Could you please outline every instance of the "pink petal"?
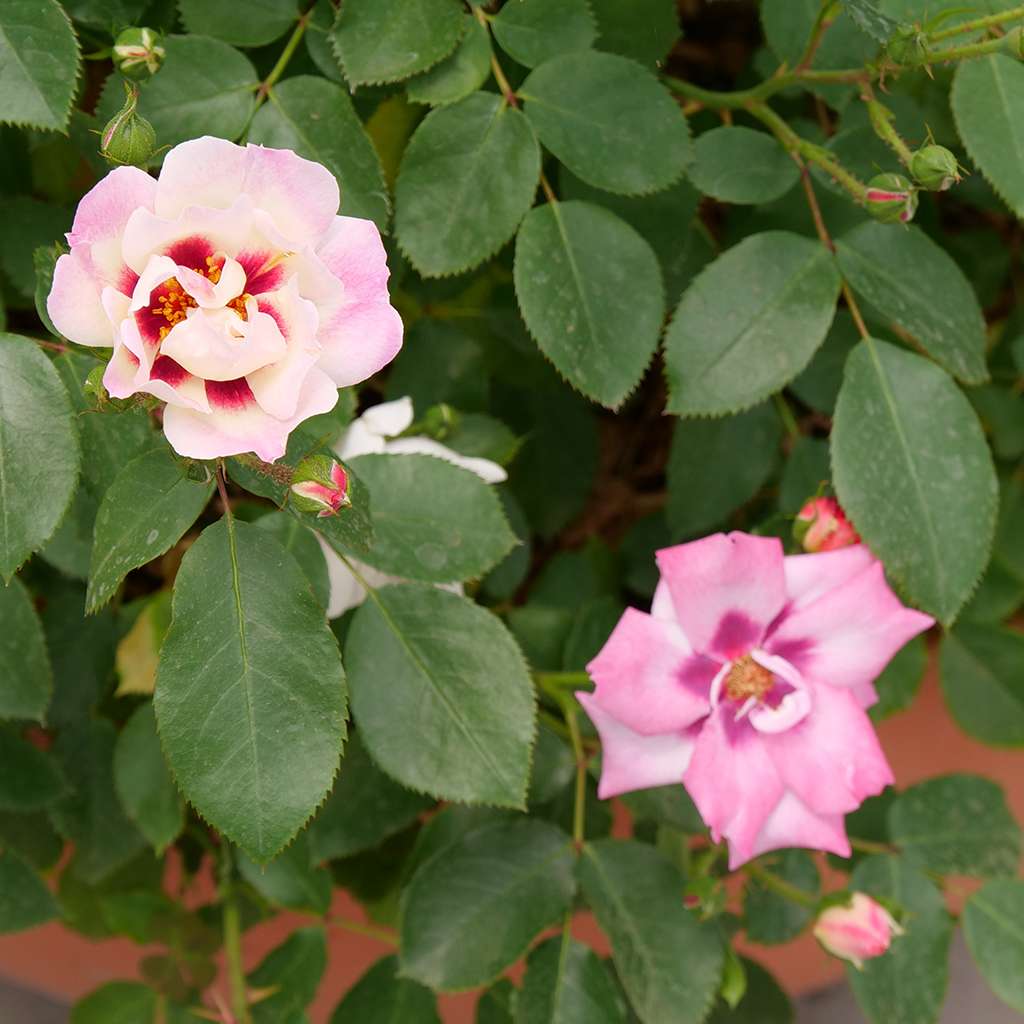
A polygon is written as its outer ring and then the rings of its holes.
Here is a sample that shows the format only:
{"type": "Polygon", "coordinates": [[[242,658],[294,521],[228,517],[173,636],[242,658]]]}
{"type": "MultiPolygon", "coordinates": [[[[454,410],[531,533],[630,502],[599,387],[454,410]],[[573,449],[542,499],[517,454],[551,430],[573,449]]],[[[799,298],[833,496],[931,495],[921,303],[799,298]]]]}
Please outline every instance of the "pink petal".
{"type": "Polygon", "coordinates": [[[135,380],[139,365],[139,358],[121,342],[117,342],[113,354],[104,371],[103,380],[103,385],[113,398],[122,399],[128,398],[137,391],[135,380]]]}
{"type": "Polygon", "coordinates": [[[735,722],[736,707],[732,701],[723,701],[712,712],[702,725],[689,766],[684,777],[684,783],[716,842],[724,835],[730,846],[730,857],[741,863],[753,856],[757,837],[784,794],[785,788],[766,749],[765,739],[745,721],[735,722]]]}
{"type": "Polygon", "coordinates": [[[828,815],[816,814],[805,806],[792,792],[786,792],[760,831],[747,855],[743,856],[734,848],[730,849],[729,869],[735,870],[748,860],[763,853],[778,849],[796,847],[830,852],[842,857],[849,857],[851,852],[845,829],[845,822],[842,815],[828,815]]]}
{"type": "Polygon", "coordinates": [[[189,373],[181,366],[168,356],[161,354],[156,358],[150,371],[149,380],[140,389],[169,404],[206,413],[211,412],[203,380],[189,373]]]}
{"type": "Polygon", "coordinates": [[[735,532],[728,534],[716,534],[700,540],[657,551],[657,560],[663,578],[667,584],[679,623],[695,651],[727,659],[742,655],[759,642],[767,627],[783,608],[786,599],[781,542],[776,538],[765,538],[735,532]]]}
{"type": "Polygon", "coordinates": [[[576,696],[597,729],[602,741],[602,773],[598,791],[599,798],[605,799],[630,791],[681,782],[694,748],[694,729],[646,737],[633,731],[604,710],[593,695],[580,691],[576,696]]]}
{"type": "MultiPolygon", "coordinates": [[[[840,687],[856,687],[874,680],[893,656],[909,639],[933,625],[931,617],[902,605],[887,585],[881,563],[874,561],[859,573],[815,599],[788,611],[764,646],[770,653],[777,654],[789,661],[806,677],[814,681],[840,687]]],[[[826,558],[845,553],[839,552],[807,557],[826,558]]]]}
{"type": "Polygon", "coordinates": [[[875,560],[868,548],[861,543],[833,551],[814,554],[803,554],[785,557],[784,562],[787,595],[792,607],[799,607],[811,603],[828,591],[842,585],[862,571],[875,560]]]}
{"type": "Polygon", "coordinates": [[[93,265],[86,249],[77,248],[70,253],[60,256],[55,265],[52,286],[47,299],[47,311],[54,326],[61,335],[78,344],[89,346],[109,347],[115,344],[116,331],[103,307],[101,293],[105,283],[93,265]]]}
{"type": "Polygon", "coordinates": [[[595,701],[602,709],[636,733],[651,735],[682,730],[706,715],[710,709],[709,694],[712,671],[697,674],[697,678],[687,677],[684,671],[692,660],[691,652],[678,627],[631,608],[627,608],[602,650],[586,668],[596,684],[595,701]]]}

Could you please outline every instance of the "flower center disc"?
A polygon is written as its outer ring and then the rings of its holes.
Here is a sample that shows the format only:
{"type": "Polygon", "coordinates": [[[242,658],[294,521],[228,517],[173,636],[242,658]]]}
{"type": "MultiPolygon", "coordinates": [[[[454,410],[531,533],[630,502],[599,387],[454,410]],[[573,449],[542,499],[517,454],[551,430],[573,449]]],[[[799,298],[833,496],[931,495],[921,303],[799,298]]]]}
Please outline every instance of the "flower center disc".
{"type": "MultiPolygon", "coordinates": [[[[157,305],[151,308],[151,313],[165,317],[167,324],[159,327],[159,336],[161,340],[167,336],[173,326],[186,319],[188,310],[198,306],[196,300],[186,292],[175,276],[162,283],[157,290],[157,305]]],[[[217,262],[213,256],[207,256],[205,268],[196,267],[194,272],[205,275],[215,286],[220,280],[223,264],[217,262]]],[[[226,307],[232,309],[243,321],[248,319],[245,304],[251,296],[246,292],[226,302],[226,307]]]]}
{"type": "Polygon", "coordinates": [[[759,664],[748,654],[737,659],[732,665],[724,685],[727,696],[734,701],[743,702],[752,697],[762,702],[773,686],[773,676],[771,672],[759,664]]]}

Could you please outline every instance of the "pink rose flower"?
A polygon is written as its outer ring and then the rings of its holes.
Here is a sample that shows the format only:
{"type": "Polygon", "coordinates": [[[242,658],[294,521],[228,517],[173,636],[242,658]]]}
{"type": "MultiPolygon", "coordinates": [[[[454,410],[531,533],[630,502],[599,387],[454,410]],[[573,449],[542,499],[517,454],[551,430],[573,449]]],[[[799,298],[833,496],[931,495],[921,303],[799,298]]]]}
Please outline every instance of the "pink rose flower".
{"type": "Polygon", "coordinates": [[[796,535],[804,550],[810,552],[829,551],[859,543],[860,538],[837,501],[833,498],[819,497],[807,501],[796,517],[796,535]]]}
{"type": "Polygon", "coordinates": [[[339,188],[330,171],[291,152],[205,137],[176,146],[167,154],[158,180],[133,167],[117,168],[100,181],[80,202],[68,240],[72,251],[58,259],[46,307],[57,330],[78,344],[114,348],[102,381],[111,395],[121,399],[143,391],[165,402],[163,428],[172,447],[181,455],[205,460],[252,451],[269,462],[283,456],[289,434],[304,419],[332,409],[339,389],[365,380],[393,359],[402,345],[402,322],[388,299],[386,255],[376,226],[368,220],[338,216],[339,188]]]}
{"type": "Polygon", "coordinates": [[[828,553],[784,557],[780,540],[737,533],[715,535],[657,552],[661,576],[650,615],[629,608],[588,670],[597,685],[594,694],[577,694],[600,734],[604,746],[600,797],[682,781],[716,840],[728,839],[732,869],[771,849],[800,846],[850,855],[843,817],[894,780],[865,709],[878,699],[872,683],[899,647],[934,623],[929,616],[904,607],[887,586],[881,565],[861,544],[828,553]]]}
{"type": "Polygon", "coordinates": [[[887,910],[872,898],[861,892],[854,892],[848,905],[837,905],[829,907],[820,914],[814,928],[814,934],[826,951],[835,956],[853,963],[858,969],[862,968],[864,960],[880,956],[888,950],[893,936],[903,935],[903,930],[887,910]]]}

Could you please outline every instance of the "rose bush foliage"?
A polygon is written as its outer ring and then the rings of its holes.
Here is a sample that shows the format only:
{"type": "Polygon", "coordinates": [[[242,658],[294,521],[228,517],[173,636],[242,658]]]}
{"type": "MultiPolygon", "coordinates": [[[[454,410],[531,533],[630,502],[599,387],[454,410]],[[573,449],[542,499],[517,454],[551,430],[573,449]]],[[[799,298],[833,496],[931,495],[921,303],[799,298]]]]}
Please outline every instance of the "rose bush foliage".
{"type": "Polygon", "coordinates": [[[1024,746],[1024,488],[1024,325],[1015,292],[1024,193],[1021,9],[884,0],[717,5],[660,0],[267,0],[253,6],[191,0],[9,0],[0,6],[0,614],[0,933],[57,921],[94,939],[120,934],[147,948],[136,975],[101,987],[77,1004],[73,1020],[299,1022],[333,992],[332,1021],[438,1021],[438,994],[476,990],[478,1022],[787,1023],[794,1010],[770,971],[734,951],[813,934],[848,967],[854,995],[873,1024],[932,1024],[941,1014],[956,925],[996,996],[1024,1012],[1020,831],[997,784],[976,775],[941,775],[905,788],[893,779],[877,722],[912,707],[928,665],[937,665],[948,712],[969,736],[1002,749],[1024,746]],[[326,951],[331,928],[355,929],[395,947],[346,991],[326,951]],[[308,918],[260,963],[250,956],[249,928],[288,909],[308,918]],[[976,877],[981,887],[946,904],[947,875],[976,877]],[[599,927],[584,944],[570,926],[587,909],[599,927]],[[823,858],[846,882],[821,883],[823,858]]]}

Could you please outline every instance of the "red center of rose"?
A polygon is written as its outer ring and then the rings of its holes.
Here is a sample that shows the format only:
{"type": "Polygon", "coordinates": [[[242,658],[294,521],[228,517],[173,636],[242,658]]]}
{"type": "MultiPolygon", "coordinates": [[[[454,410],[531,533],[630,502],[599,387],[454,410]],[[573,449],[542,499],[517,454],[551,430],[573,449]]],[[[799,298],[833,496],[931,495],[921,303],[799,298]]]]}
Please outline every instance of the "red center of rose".
{"type": "Polygon", "coordinates": [[[752,697],[762,702],[772,688],[774,680],[771,672],[756,662],[748,653],[734,661],[724,683],[724,689],[727,696],[734,701],[743,702],[752,697]]]}
{"type": "MultiPolygon", "coordinates": [[[[176,277],[170,277],[155,289],[157,294],[155,306],[150,310],[153,314],[162,315],[168,323],[159,327],[159,336],[162,341],[176,324],[186,319],[188,309],[197,307],[197,301],[185,291],[176,277]]],[[[206,256],[206,268],[194,267],[195,272],[204,275],[214,284],[219,283],[223,262],[212,256],[206,256]]],[[[244,293],[227,302],[226,307],[231,309],[243,320],[247,320],[245,305],[246,300],[251,297],[248,293],[244,293]]]]}

